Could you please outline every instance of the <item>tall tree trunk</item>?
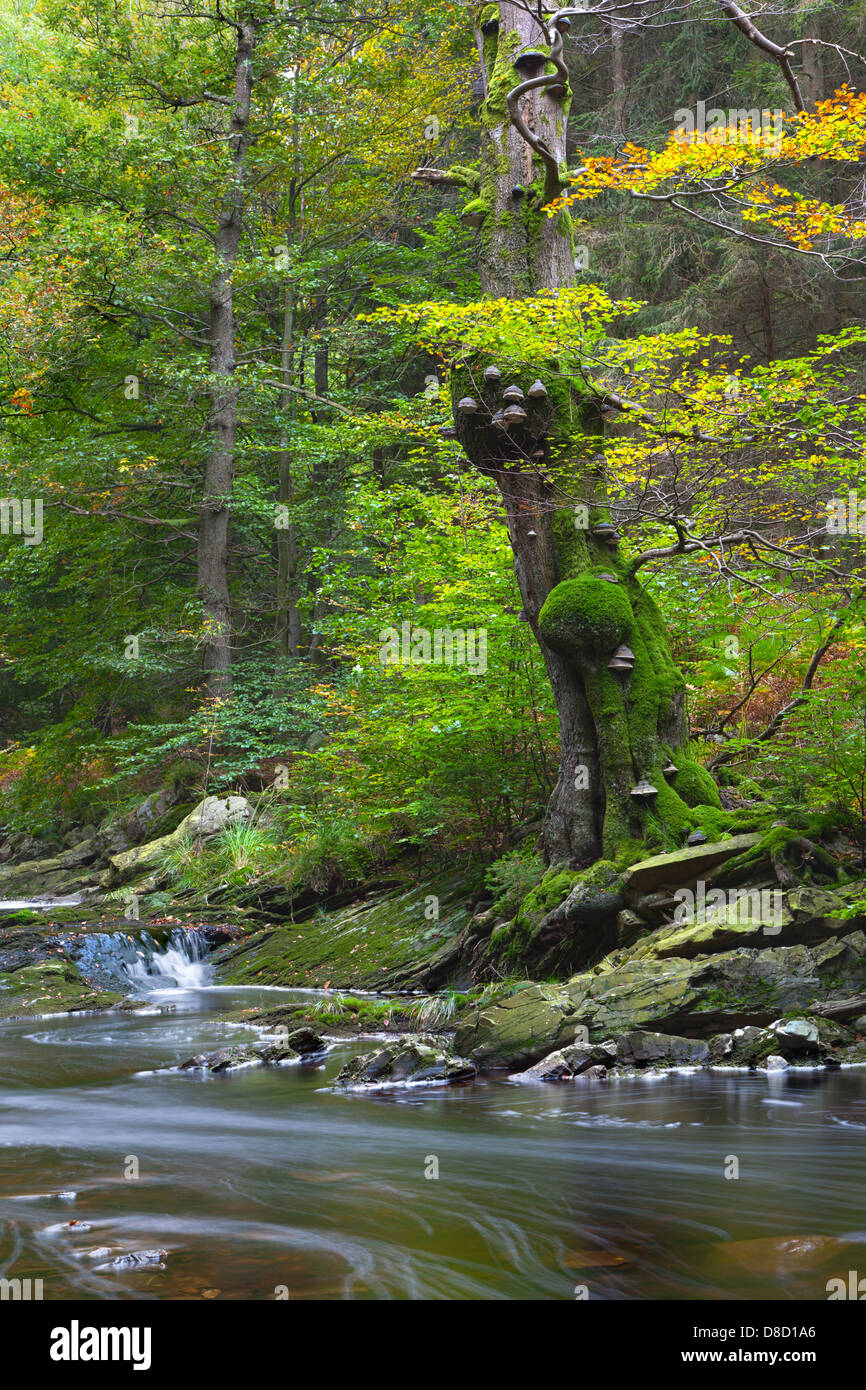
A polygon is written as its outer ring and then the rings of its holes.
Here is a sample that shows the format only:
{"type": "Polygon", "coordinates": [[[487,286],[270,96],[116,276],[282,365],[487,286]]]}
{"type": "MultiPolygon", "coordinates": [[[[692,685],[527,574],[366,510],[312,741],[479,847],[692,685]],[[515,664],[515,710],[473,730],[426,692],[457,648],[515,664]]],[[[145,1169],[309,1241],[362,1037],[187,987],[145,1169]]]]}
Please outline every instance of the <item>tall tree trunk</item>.
{"type": "Polygon", "coordinates": [[[223,695],[231,689],[231,616],[228,577],[229,501],[233,483],[237,419],[237,391],[233,384],[235,364],[235,326],[233,296],[233,276],[239,248],[245,205],[245,176],[251,112],[252,56],[256,41],[256,24],[246,19],[236,30],[234,102],[228,136],[232,162],[230,187],[219,216],[215,247],[218,268],[211,283],[209,297],[210,341],[210,407],[208,423],[210,443],[205,469],[198,535],[197,591],[202,605],[205,628],[203,663],[207,691],[213,695],[223,695]]]}
{"type": "MultiPolygon", "coordinates": [[[[819,44],[804,43],[802,47],[802,71],[800,82],[804,102],[807,110],[813,110],[816,104],[824,99],[824,70],[823,51],[819,44]]],[[[816,13],[807,13],[802,30],[803,38],[821,39],[820,19],[816,13]]],[[[801,0],[802,7],[809,10],[808,0],[801,0]]]]}
{"type": "MultiPolygon", "coordinates": [[[[297,657],[300,627],[297,603],[297,538],[295,524],[291,517],[291,507],[294,501],[294,482],[288,430],[284,425],[279,432],[277,502],[289,509],[288,525],[277,527],[277,582],[275,635],[277,658],[284,660],[297,657]]],[[[284,385],[279,397],[282,412],[293,409],[294,397],[287,388],[291,384],[293,348],[294,314],[294,296],[291,284],[287,281],[285,289],[280,364],[281,381],[284,385]]]]}
{"type": "Polygon", "coordinates": [[[617,135],[625,135],[626,80],[624,30],[622,22],[616,15],[611,14],[611,43],[613,107],[617,135]]]}
{"type": "MultiPolygon", "coordinates": [[[[502,362],[500,377],[484,376],[485,369],[498,364],[489,359],[455,365],[452,387],[457,435],[474,466],[495,480],[502,494],[525,613],[545,660],[560,720],[561,760],[558,780],[547,808],[541,844],[548,861],[584,865],[615,853],[627,838],[643,838],[651,820],[667,843],[679,844],[695,823],[691,807],[699,801],[719,805],[712,778],[688,758],[683,679],[674,665],[660,614],[603,527],[609,525],[601,417],[565,364],[502,362]],[[503,422],[503,389],[512,383],[522,388],[525,419],[503,422]],[[609,669],[615,649],[627,645],[633,654],[633,668],[609,669]],[[656,789],[644,797],[631,794],[644,778],[656,789]],[[475,412],[458,409],[458,401],[467,395],[479,404],[475,412]]],[[[469,207],[479,230],[479,261],[484,291],[493,298],[517,298],[570,287],[575,279],[569,214],[550,218],[540,210],[558,193],[565,166],[565,131],[571,97],[555,31],[546,34],[536,16],[513,0],[500,0],[497,25],[480,12],[478,38],[488,96],[483,104],[480,195],[469,207]],[[530,54],[553,54],[546,66],[530,54]]]]}

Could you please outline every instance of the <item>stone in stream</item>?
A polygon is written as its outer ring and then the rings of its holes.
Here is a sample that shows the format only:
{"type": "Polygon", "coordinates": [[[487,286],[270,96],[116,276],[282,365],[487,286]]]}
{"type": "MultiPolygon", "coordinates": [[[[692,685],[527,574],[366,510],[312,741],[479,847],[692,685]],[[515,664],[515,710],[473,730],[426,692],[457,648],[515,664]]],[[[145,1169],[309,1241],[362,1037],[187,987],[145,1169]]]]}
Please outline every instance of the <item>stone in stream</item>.
{"type": "Polygon", "coordinates": [[[239,1044],[219,1049],[209,1054],[198,1054],[180,1064],[179,1071],[200,1070],[215,1074],[254,1066],[277,1065],[308,1060],[312,1057],[327,1050],[327,1044],[312,1028],[303,1027],[290,1033],[248,1044],[239,1044]]]}
{"type": "Polygon", "coordinates": [[[165,1269],[164,1261],[169,1253],[163,1249],[154,1249],[121,1254],[104,1263],[95,1266],[96,1272],[123,1272],[143,1268],[154,1269],[165,1269]]]}
{"type": "Polygon", "coordinates": [[[576,1044],[553,1052],[539,1062],[524,1071],[512,1074],[510,1080],[524,1082],[540,1082],[570,1081],[599,1067],[606,1069],[615,1063],[617,1056],[617,1043],[611,1040],[598,1044],[576,1044]]]}
{"type": "Polygon", "coordinates": [[[642,1030],[634,1030],[620,1036],[616,1045],[616,1060],[621,1065],[638,1067],[656,1064],[671,1066],[701,1066],[709,1060],[709,1047],[707,1041],[642,1030]]]}
{"type": "Polygon", "coordinates": [[[401,1038],[390,1041],[377,1051],[354,1057],[343,1067],[336,1079],[336,1084],[347,1088],[370,1087],[396,1083],[443,1082],[450,1084],[472,1079],[477,1072],[472,1063],[443,1047],[441,1038],[420,1036],[412,1039],[401,1038]]]}
{"type": "Polygon", "coordinates": [[[789,1066],[788,1060],[776,1054],[770,1054],[761,1061],[758,1065],[760,1070],[773,1071],[780,1071],[787,1070],[789,1066]]]}

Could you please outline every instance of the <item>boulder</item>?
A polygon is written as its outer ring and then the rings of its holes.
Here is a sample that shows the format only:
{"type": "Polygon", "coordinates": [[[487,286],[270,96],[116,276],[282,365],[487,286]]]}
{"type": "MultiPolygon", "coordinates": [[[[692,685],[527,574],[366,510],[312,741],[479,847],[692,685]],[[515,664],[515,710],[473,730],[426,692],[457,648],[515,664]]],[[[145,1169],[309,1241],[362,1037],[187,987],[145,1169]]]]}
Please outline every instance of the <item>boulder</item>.
{"type": "Polygon", "coordinates": [[[647,930],[647,922],[636,912],[631,909],[624,909],[617,915],[616,924],[617,946],[623,948],[633,945],[647,930]]]}
{"type": "Polygon", "coordinates": [[[568,1081],[598,1066],[604,1069],[613,1065],[617,1059],[617,1047],[615,1042],[607,1041],[599,1044],[576,1044],[553,1052],[526,1070],[513,1074],[510,1079],[523,1082],[546,1081],[568,1081]]]}
{"type": "Polygon", "coordinates": [[[770,1024],[770,1030],[776,1037],[780,1052],[785,1056],[801,1053],[816,1053],[823,1050],[818,1024],[807,1018],[797,1019],[781,1020],[770,1024]]]}
{"type": "Polygon", "coordinates": [[[254,814],[252,805],[243,797],[233,796],[222,798],[212,796],[206,798],[168,835],[111,856],[112,887],[132,880],[157,869],[168,854],[190,840],[207,841],[231,825],[248,823],[254,814]]]}
{"type": "Polygon", "coordinates": [[[729,1033],[721,1033],[715,1035],[708,1040],[709,1054],[708,1060],[711,1065],[717,1065],[730,1060],[733,1050],[733,1035],[729,1033]]]}
{"type": "Polygon", "coordinates": [[[778,1042],[775,1036],[769,1029],[752,1026],[735,1029],[732,1038],[732,1045],[727,1058],[731,1065],[754,1067],[778,1049],[778,1042]]]}
{"type": "MultiPolygon", "coordinates": [[[[454,1045],[478,1063],[507,1065],[514,1071],[574,1042],[580,1029],[586,1028],[593,1043],[639,1029],[702,1039],[748,1026],[764,1026],[796,1010],[813,1013],[813,1004],[847,998],[859,988],[866,973],[866,936],[859,931],[808,947],[803,945],[741,949],[689,959],[630,959],[577,975],[564,986],[534,985],[484,1007],[467,1010],[458,1027],[454,1045]]],[[[773,1052],[780,1049],[774,1034],[773,1052]]]]}
{"type": "Polygon", "coordinates": [[[709,1048],[706,1041],[641,1030],[635,1030],[618,1037],[615,1060],[622,1066],[641,1066],[660,1064],[667,1066],[702,1065],[709,1060],[709,1048]]]}
{"type": "Polygon", "coordinates": [[[457,1056],[442,1045],[441,1039],[420,1035],[411,1039],[394,1039],[375,1052],[355,1056],[343,1067],[336,1079],[336,1084],[347,1088],[372,1087],[396,1083],[443,1082],[451,1084],[472,1079],[476,1073],[476,1067],[464,1058],[457,1056]]]}
{"type": "Polygon", "coordinates": [[[768,1071],[780,1071],[787,1070],[789,1066],[788,1061],[782,1056],[775,1054],[770,1054],[758,1063],[758,1069],[768,1071]]]}
{"type": "Polygon", "coordinates": [[[567,986],[533,984],[480,1010],[470,1010],[456,1029],[454,1044],[457,1051],[481,1062],[493,1062],[516,1069],[532,1064],[559,1047],[574,1042],[580,1022],[576,1004],[567,986]]]}

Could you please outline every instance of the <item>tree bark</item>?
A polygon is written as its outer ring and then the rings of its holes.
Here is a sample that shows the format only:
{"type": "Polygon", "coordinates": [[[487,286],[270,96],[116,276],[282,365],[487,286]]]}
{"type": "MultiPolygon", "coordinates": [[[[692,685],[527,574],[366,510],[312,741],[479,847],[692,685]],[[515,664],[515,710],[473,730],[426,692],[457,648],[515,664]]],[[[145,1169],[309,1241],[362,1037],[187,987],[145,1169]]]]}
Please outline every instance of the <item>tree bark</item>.
{"type": "Polygon", "coordinates": [[[209,447],[205,467],[198,536],[197,592],[202,605],[205,633],[203,664],[207,692],[217,697],[231,690],[231,615],[228,574],[229,501],[233,483],[237,422],[237,391],[233,383],[235,364],[235,323],[233,297],[233,276],[239,248],[245,205],[245,172],[250,133],[252,58],[257,36],[256,22],[247,19],[236,28],[234,103],[228,137],[232,161],[230,188],[219,215],[215,246],[218,268],[211,283],[209,297],[210,376],[209,447]]]}
{"type": "MultiPolygon", "coordinates": [[[[541,845],[546,861],[585,866],[602,855],[613,858],[625,840],[644,838],[651,822],[663,844],[680,844],[695,824],[694,803],[720,804],[712,778],[688,757],[683,678],[674,666],[659,611],[629,569],[610,536],[601,416],[568,364],[502,362],[499,377],[484,377],[485,367],[500,365],[490,359],[455,364],[451,385],[457,435],[473,465],[496,482],[503,500],[525,614],[544,656],[560,720],[561,758],[558,780],[547,807],[541,845]],[[510,384],[522,389],[525,417],[505,426],[503,391],[510,384]],[[610,670],[612,654],[623,644],[631,649],[634,669],[610,670]],[[643,778],[651,782],[655,792],[633,796],[643,778]],[[457,403],[469,395],[479,408],[466,412],[457,403]]],[[[493,298],[520,298],[570,287],[576,281],[569,215],[548,216],[541,209],[556,196],[557,170],[564,175],[567,113],[571,100],[553,29],[546,31],[536,16],[512,0],[499,0],[497,27],[479,11],[477,37],[488,96],[483,104],[479,195],[463,213],[479,227],[479,264],[484,291],[493,298]],[[545,67],[526,52],[554,56],[545,67]]]]}

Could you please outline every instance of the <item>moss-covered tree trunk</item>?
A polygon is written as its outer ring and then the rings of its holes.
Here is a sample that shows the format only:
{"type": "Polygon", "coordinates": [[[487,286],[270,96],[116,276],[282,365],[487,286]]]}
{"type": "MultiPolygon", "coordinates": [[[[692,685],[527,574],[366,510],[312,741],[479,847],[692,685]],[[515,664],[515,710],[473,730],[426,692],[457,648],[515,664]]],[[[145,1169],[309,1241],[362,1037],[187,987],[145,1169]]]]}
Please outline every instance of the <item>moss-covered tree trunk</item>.
{"type": "MultiPolygon", "coordinates": [[[[501,363],[489,360],[455,368],[452,384],[457,434],[473,465],[496,481],[504,502],[525,614],[544,655],[560,719],[562,765],[544,820],[543,847],[547,860],[581,866],[615,854],[626,839],[644,839],[650,822],[663,842],[678,845],[695,822],[689,807],[704,802],[719,804],[711,778],[688,758],[683,681],[672,660],[664,626],[654,602],[630,572],[609,526],[601,418],[592,401],[578,391],[565,363],[501,363]],[[642,781],[655,789],[635,796],[642,781]]],[[[485,83],[480,178],[463,218],[478,229],[479,259],[484,292],[494,298],[520,298],[571,286],[576,278],[569,213],[550,218],[541,210],[561,190],[570,92],[561,55],[566,16],[542,26],[536,17],[511,0],[475,11],[476,32],[485,83]]]]}

